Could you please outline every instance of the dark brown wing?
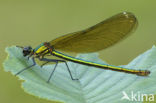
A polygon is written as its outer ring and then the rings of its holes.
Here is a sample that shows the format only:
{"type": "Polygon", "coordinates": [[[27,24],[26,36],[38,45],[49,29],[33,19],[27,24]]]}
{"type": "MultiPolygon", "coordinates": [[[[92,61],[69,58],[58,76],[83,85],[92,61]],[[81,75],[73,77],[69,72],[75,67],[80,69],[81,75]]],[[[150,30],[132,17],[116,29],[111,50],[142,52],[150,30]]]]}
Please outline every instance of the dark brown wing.
{"type": "Polygon", "coordinates": [[[135,28],[137,24],[137,20],[135,16],[131,13],[127,12],[122,12],[124,13],[120,13],[105,20],[87,29],[69,34],[63,36],[56,39],[52,41],[50,41],[50,44],[53,45],[56,50],[60,50],[79,53],[95,52],[101,50],[110,46],[114,44],[119,41],[130,33],[135,28]]]}

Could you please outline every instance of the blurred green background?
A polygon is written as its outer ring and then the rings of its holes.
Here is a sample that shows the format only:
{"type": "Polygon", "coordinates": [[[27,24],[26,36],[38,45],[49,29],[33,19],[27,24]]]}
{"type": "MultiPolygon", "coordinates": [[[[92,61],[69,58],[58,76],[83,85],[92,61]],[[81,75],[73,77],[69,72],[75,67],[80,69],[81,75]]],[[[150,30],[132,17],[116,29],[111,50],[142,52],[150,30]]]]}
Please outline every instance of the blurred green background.
{"type": "Polygon", "coordinates": [[[152,45],[156,44],[156,1],[154,0],[0,0],[0,60],[1,64],[0,75],[0,103],[51,103],[50,101],[39,99],[24,92],[20,87],[20,81],[18,81],[18,78],[8,73],[3,71],[2,63],[5,59],[7,55],[4,50],[8,46],[15,45],[19,45],[23,46],[30,45],[34,47],[41,43],[45,41],[49,41],[65,34],[83,29],[93,25],[113,15],[123,11],[129,11],[134,13],[138,19],[139,23],[138,27],[135,33],[116,45],[112,47],[102,51],[100,51],[100,57],[104,60],[111,64],[118,65],[125,65],[130,62],[134,58],[141,53],[152,47],[152,45]]]}

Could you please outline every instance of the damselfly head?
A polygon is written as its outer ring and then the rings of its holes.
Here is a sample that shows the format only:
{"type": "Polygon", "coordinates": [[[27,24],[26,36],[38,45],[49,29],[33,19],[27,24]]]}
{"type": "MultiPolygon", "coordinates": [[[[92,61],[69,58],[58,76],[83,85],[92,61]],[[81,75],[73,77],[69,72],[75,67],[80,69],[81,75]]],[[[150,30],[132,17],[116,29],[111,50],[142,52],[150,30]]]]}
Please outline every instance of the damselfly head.
{"type": "Polygon", "coordinates": [[[27,46],[23,48],[23,55],[24,57],[28,55],[32,52],[32,47],[31,46],[27,46]]]}

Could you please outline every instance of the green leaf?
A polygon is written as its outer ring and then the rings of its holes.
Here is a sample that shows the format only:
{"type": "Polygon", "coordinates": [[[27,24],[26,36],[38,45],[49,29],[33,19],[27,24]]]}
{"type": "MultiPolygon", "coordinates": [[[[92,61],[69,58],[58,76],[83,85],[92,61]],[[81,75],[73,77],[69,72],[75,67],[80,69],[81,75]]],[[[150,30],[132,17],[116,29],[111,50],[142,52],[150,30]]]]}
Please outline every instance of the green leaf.
{"type": "MultiPolygon", "coordinates": [[[[132,91],[136,93],[156,94],[156,47],[153,46],[153,48],[142,54],[135,59],[127,65],[122,67],[136,69],[143,69],[143,70],[147,69],[151,71],[151,74],[147,77],[143,77],[131,74],[124,73],[107,70],[99,69],[94,67],[90,67],[70,62],[68,64],[74,78],[78,78],[80,80],[76,81],[71,80],[70,76],[64,63],[59,63],[59,64],[54,74],[51,79],[50,83],[46,83],[49,76],[55,65],[46,65],[41,68],[38,64],[30,69],[25,71],[18,75],[19,79],[24,81],[22,83],[22,87],[27,93],[46,99],[54,101],[58,101],[68,103],[127,103],[131,101],[125,99],[121,100],[123,96],[123,91],[127,93],[130,97],[132,91]]],[[[32,59],[28,60],[27,58],[23,57],[21,49],[14,47],[9,47],[5,49],[9,55],[3,64],[6,72],[10,71],[13,75],[22,69],[32,64],[32,59]]],[[[95,61],[99,63],[105,63],[99,59],[97,53],[92,53],[90,54],[82,54],[77,56],[77,58],[81,58],[84,60],[95,61]]]]}

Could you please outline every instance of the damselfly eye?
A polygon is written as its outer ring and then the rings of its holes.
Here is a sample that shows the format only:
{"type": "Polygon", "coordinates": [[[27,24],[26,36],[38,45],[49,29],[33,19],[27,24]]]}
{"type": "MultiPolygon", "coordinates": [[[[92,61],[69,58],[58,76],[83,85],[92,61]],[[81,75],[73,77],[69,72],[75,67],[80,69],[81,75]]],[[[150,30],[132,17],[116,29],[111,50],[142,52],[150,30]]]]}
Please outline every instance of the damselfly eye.
{"type": "Polygon", "coordinates": [[[26,56],[30,54],[32,50],[32,47],[28,46],[26,47],[24,47],[23,50],[23,56],[26,56]]]}

